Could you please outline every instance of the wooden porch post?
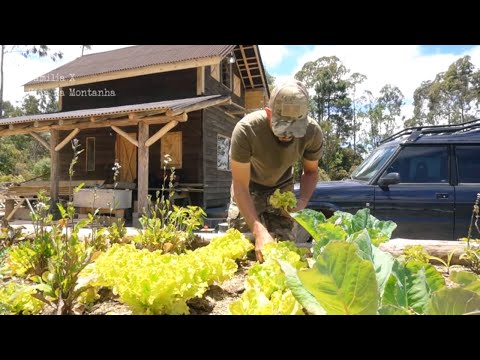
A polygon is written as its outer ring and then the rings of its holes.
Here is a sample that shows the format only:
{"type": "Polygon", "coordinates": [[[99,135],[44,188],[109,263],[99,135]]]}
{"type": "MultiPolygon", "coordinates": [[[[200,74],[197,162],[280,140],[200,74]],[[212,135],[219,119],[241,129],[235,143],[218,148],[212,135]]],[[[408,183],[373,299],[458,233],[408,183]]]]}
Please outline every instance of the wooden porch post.
{"type": "Polygon", "coordinates": [[[57,130],[51,129],[50,132],[51,133],[50,146],[51,168],[50,181],[51,188],[50,189],[51,205],[50,209],[54,215],[57,211],[56,203],[58,202],[59,192],[59,181],[60,169],[59,152],[55,150],[55,148],[59,141],[59,131],[57,130]]]}
{"type": "Polygon", "coordinates": [[[146,145],[146,142],[149,138],[149,125],[141,120],[138,125],[138,167],[137,174],[138,184],[137,188],[138,200],[138,209],[139,215],[143,213],[144,209],[147,210],[148,184],[149,162],[149,149],[146,145]]]}

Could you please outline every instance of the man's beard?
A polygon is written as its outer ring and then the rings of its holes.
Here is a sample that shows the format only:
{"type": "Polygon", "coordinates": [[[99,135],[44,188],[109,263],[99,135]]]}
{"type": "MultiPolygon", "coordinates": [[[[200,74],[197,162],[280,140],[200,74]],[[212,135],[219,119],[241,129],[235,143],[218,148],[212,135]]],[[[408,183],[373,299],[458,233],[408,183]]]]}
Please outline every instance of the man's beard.
{"type": "Polygon", "coordinates": [[[293,137],[288,141],[282,141],[276,136],[275,135],[275,139],[277,143],[283,147],[288,147],[293,144],[294,140],[293,142],[294,138],[293,137]]]}

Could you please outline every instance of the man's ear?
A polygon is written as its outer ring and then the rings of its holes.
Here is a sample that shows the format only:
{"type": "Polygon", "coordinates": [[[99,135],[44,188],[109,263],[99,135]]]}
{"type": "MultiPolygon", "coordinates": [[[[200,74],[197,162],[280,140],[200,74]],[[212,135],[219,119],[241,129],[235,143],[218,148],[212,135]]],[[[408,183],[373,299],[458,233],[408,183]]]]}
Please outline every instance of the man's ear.
{"type": "Polygon", "coordinates": [[[263,108],[265,109],[267,115],[267,119],[270,124],[271,122],[271,114],[272,112],[270,108],[268,107],[263,108]]]}

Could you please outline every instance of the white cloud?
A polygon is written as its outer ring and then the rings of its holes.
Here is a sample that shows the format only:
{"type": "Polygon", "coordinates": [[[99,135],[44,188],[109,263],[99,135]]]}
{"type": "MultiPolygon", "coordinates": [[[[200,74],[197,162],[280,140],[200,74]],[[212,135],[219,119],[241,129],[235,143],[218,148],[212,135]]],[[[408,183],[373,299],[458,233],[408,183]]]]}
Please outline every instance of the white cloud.
{"type": "Polygon", "coordinates": [[[288,49],[286,45],[259,45],[259,47],[264,64],[268,71],[269,71],[279,65],[288,54],[289,53],[288,49]]]}
{"type": "MultiPolygon", "coordinates": [[[[397,86],[402,92],[406,99],[407,105],[412,103],[414,90],[425,80],[433,80],[438,73],[447,70],[448,66],[459,58],[465,55],[470,55],[475,66],[480,69],[480,46],[473,47],[463,54],[422,54],[418,45],[357,45],[353,46],[339,45],[316,46],[310,51],[299,57],[295,68],[291,70],[291,77],[308,61],[313,61],[323,56],[337,56],[351,72],[360,72],[368,77],[359,89],[360,93],[366,89],[371,90],[374,95],[378,95],[381,88],[386,84],[397,86]]],[[[402,113],[408,117],[412,115],[413,106],[406,106],[402,113]]],[[[266,63],[267,71],[271,53],[264,53],[262,48],[262,57],[266,63]]],[[[271,75],[276,76],[275,71],[271,70],[271,75]]]]}
{"type": "MultiPolygon", "coordinates": [[[[9,101],[18,106],[21,104],[23,97],[29,94],[35,94],[35,92],[24,92],[23,85],[32,80],[81,56],[81,45],[48,45],[52,51],[61,51],[63,54],[63,58],[54,62],[49,57],[43,58],[25,58],[20,53],[16,52],[9,53],[4,56],[4,101],[9,101]]],[[[87,54],[117,49],[128,45],[93,45],[91,50],[86,50],[83,54],[87,54]]]]}
{"type": "MultiPolygon", "coordinates": [[[[356,72],[366,75],[368,79],[357,89],[359,95],[365,90],[370,90],[377,97],[383,85],[390,84],[396,86],[401,90],[405,98],[405,104],[402,108],[402,115],[407,119],[413,115],[413,94],[416,88],[424,81],[434,79],[437,74],[447,70],[449,65],[461,57],[467,55],[471,55],[471,60],[477,69],[480,69],[480,46],[473,47],[461,54],[422,54],[420,45],[318,45],[298,58],[295,66],[288,75],[277,76],[277,72],[285,74],[280,64],[276,64],[276,68],[270,70],[269,65],[274,61],[268,58],[275,55],[273,51],[264,53],[262,48],[262,57],[271,75],[276,77],[280,81],[292,78],[302,67],[306,62],[316,60],[323,56],[337,56],[346,68],[350,70],[350,74],[356,72]]],[[[401,129],[404,124],[398,121],[396,126],[401,129]]]]}

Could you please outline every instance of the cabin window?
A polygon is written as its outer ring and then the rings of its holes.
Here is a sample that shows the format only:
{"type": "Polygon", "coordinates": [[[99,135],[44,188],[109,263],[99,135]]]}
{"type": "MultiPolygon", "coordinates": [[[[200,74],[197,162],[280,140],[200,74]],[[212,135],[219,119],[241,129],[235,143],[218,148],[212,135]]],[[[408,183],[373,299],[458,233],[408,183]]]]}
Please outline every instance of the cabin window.
{"type": "Polygon", "coordinates": [[[229,157],[230,147],[230,138],[223,135],[217,134],[217,169],[220,170],[229,171],[230,169],[230,161],[229,157]]]}
{"type": "Polygon", "coordinates": [[[222,74],[221,72],[222,84],[224,85],[231,90],[232,86],[232,65],[228,60],[228,58],[222,61],[221,66],[222,74]]]}
{"type": "Polygon", "coordinates": [[[95,137],[87,137],[86,140],[86,171],[89,172],[94,172],[95,170],[95,137]]]}
{"type": "Polygon", "coordinates": [[[214,65],[212,65],[210,66],[210,70],[211,78],[212,76],[215,80],[220,81],[220,65],[218,64],[214,65]]]}
{"type": "Polygon", "coordinates": [[[179,132],[169,132],[161,138],[161,155],[160,164],[162,168],[165,166],[168,168],[182,169],[182,131],[179,132]],[[164,163],[165,155],[169,154],[172,161],[167,164],[164,163]]]}
{"type": "Polygon", "coordinates": [[[236,75],[234,75],[234,87],[233,91],[236,96],[241,97],[241,82],[240,78],[236,75]]]}

